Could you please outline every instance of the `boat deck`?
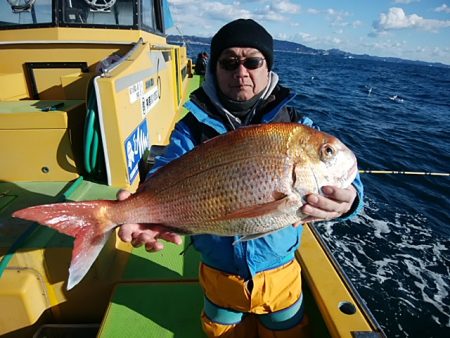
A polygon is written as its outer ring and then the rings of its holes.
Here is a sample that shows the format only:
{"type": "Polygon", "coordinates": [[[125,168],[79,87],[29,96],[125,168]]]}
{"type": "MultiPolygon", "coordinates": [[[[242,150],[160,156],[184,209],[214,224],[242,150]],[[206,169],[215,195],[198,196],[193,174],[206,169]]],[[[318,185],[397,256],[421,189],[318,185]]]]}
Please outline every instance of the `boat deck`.
{"type": "Polygon", "coordinates": [[[98,337],[141,337],[151,332],[151,337],[203,337],[200,321],[200,314],[203,304],[202,293],[198,283],[198,275],[199,255],[192,247],[187,249],[185,253],[181,254],[188,244],[186,242],[180,246],[169,243],[165,243],[165,249],[156,253],[148,253],[143,248],[133,249],[123,276],[121,283],[116,285],[107,311],[99,332],[98,337]]]}
{"type": "MultiPolygon", "coordinates": [[[[113,236],[83,281],[69,293],[65,289],[73,239],[48,228],[9,217],[13,211],[30,205],[69,200],[114,199],[118,189],[79,179],[69,185],[63,182],[43,183],[0,183],[0,270],[3,274],[0,290],[10,293],[15,289],[25,299],[37,299],[36,290],[41,289],[41,284],[36,284],[32,294],[24,285],[12,285],[13,281],[8,279],[20,270],[31,268],[38,272],[40,280],[46,287],[45,294],[47,298],[32,318],[23,319],[35,333],[38,326],[47,328],[40,332],[49,332],[57,322],[79,323],[71,329],[86,329],[85,324],[98,324],[98,337],[141,337],[151,332],[151,337],[202,337],[200,315],[203,304],[202,292],[198,282],[199,255],[186,239],[181,246],[166,242],[164,250],[156,253],[147,253],[143,247],[137,249],[123,243],[113,236]],[[86,306],[86,299],[95,299],[94,305],[86,306]]],[[[372,332],[370,324],[359,306],[322,249],[309,226],[305,226],[302,242],[302,253],[298,257],[302,266],[303,289],[307,315],[309,316],[314,337],[350,337],[352,332],[372,332]],[[339,307],[343,304],[349,304],[351,311],[339,307]]],[[[0,291],[0,301],[8,298],[0,291]]],[[[3,304],[1,308],[6,309],[9,304],[3,304]]],[[[2,316],[8,315],[3,311],[2,316]]]]}

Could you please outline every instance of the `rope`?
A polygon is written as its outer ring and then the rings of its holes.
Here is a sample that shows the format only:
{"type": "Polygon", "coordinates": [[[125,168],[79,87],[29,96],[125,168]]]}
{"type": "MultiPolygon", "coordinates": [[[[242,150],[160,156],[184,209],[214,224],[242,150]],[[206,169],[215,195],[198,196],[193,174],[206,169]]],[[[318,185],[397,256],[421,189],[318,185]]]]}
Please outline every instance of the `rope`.
{"type": "Polygon", "coordinates": [[[428,172],[408,171],[403,171],[383,170],[359,170],[360,175],[361,174],[392,174],[409,175],[413,175],[434,176],[450,176],[450,173],[436,172],[428,172]]]}
{"type": "Polygon", "coordinates": [[[92,87],[88,96],[86,117],[84,129],[84,168],[89,178],[92,179],[103,182],[105,179],[105,167],[103,150],[101,146],[101,141],[99,119],[97,109],[97,103],[94,86],[92,87]]]}
{"type": "Polygon", "coordinates": [[[97,118],[96,113],[96,101],[95,92],[92,88],[88,101],[87,108],[87,113],[84,134],[84,161],[85,169],[88,174],[93,174],[97,165],[98,149],[99,138],[98,131],[96,127],[97,118]]]}

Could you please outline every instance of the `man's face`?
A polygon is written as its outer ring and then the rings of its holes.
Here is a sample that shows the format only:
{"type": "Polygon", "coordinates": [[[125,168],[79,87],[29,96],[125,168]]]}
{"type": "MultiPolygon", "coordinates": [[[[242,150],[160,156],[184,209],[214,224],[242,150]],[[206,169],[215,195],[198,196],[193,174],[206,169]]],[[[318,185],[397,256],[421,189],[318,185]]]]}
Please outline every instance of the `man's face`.
{"type": "Polygon", "coordinates": [[[237,47],[225,49],[220,55],[216,67],[216,75],[219,88],[224,95],[233,100],[238,101],[245,101],[252,98],[266,87],[268,83],[268,73],[267,63],[264,59],[260,61],[261,67],[254,69],[247,69],[242,62],[239,64],[235,70],[226,70],[221,64],[222,61],[238,60],[242,61],[249,58],[264,58],[263,54],[258,50],[254,48],[237,47]]]}

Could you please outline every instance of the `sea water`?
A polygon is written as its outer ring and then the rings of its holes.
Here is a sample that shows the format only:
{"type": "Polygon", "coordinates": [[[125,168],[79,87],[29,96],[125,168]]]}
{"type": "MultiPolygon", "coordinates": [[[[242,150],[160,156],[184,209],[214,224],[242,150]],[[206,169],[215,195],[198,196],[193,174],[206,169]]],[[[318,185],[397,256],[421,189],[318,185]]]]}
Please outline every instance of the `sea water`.
{"type": "MultiPolygon", "coordinates": [[[[315,225],[388,337],[450,337],[450,177],[414,175],[361,174],[365,189],[365,208],[353,221],[316,223],[315,225]]],[[[306,55],[287,52],[275,52],[275,72],[279,75],[281,84],[290,87],[298,94],[291,104],[308,116],[325,131],[337,136],[354,151],[358,159],[360,169],[432,172],[450,173],[450,68],[368,60],[348,59],[332,56],[306,55]]],[[[194,59],[198,52],[208,48],[193,45],[189,51],[194,59]]]]}

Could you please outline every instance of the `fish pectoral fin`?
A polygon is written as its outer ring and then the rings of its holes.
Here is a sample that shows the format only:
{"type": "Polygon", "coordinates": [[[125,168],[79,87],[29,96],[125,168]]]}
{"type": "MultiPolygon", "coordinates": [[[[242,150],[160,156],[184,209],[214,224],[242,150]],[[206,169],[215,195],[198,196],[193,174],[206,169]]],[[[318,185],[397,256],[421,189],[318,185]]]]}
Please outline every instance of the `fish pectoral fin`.
{"type": "Polygon", "coordinates": [[[247,241],[263,237],[270,234],[275,232],[279,230],[280,229],[276,229],[266,232],[254,234],[248,235],[243,236],[238,239],[232,243],[234,245],[238,243],[247,241]]]}
{"type": "Polygon", "coordinates": [[[294,201],[291,196],[284,194],[283,193],[283,197],[270,202],[236,210],[233,211],[217,219],[219,221],[223,221],[235,219],[248,218],[254,218],[278,212],[282,212],[287,209],[289,209],[294,201]]]}

